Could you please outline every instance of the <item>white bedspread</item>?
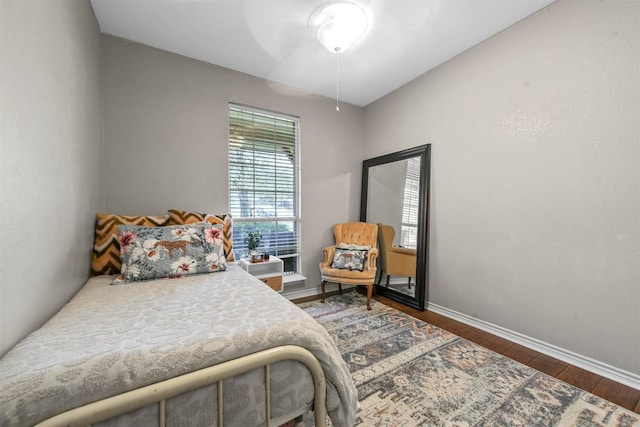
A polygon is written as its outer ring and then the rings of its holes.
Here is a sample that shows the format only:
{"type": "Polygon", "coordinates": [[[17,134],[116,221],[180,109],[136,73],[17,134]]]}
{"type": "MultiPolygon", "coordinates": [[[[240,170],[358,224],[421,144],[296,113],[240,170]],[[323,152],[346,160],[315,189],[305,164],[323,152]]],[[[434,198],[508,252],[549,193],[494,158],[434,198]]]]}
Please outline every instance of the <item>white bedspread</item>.
{"type": "MultiPolygon", "coordinates": [[[[357,404],[357,393],[347,368],[332,340],[323,328],[307,314],[232,263],[227,271],[178,279],[168,279],[114,286],[109,285],[114,276],[93,277],[45,326],[31,334],[0,359],[0,422],[4,425],[30,425],[68,409],[126,391],[268,348],[289,344],[304,346],[319,359],[327,379],[327,408],[334,426],[352,426],[357,404]]],[[[273,416],[290,410],[304,398],[308,403],[313,392],[305,391],[295,378],[311,376],[292,366],[282,365],[273,371],[275,382],[271,388],[281,389],[273,416]]],[[[264,421],[263,414],[251,408],[250,402],[261,394],[241,378],[230,389],[230,413],[234,422],[230,425],[244,425],[250,419],[256,426],[264,421]]],[[[173,403],[177,411],[194,411],[192,403],[173,403]]],[[[194,419],[205,419],[196,414],[194,419]]]]}

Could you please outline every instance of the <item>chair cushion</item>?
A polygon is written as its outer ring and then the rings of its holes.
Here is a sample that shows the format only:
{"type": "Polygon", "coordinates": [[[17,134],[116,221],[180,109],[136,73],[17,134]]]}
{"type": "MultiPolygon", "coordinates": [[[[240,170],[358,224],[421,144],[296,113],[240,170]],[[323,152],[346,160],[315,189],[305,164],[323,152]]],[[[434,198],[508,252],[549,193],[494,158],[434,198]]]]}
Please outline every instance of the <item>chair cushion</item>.
{"type": "Polygon", "coordinates": [[[372,271],[367,269],[363,271],[333,268],[329,267],[321,269],[321,273],[322,279],[334,282],[341,282],[341,280],[345,279],[342,283],[357,281],[364,283],[367,282],[372,282],[374,280],[376,271],[372,271]]]}

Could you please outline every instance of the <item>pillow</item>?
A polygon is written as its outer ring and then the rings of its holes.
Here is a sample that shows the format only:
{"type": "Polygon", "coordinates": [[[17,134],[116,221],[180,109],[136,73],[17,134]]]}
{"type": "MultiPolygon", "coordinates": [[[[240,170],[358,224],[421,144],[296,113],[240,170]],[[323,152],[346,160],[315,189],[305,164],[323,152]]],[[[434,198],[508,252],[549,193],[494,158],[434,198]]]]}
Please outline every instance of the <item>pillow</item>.
{"type": "Polygon", "coordinates": [[[368,250],[362,249],[345,249],[339,247],[335,249],[335,253],[331,268],[363,271],[365,262],[367,258],[368,250]]]}
{"type": "Polygon", "coordinates": [[[121,275],[112,283],[117,284],[168,277],[172,278],[195,274],[208,273],[226,270],[226,262],[223,249],[223,226],[206,223],[193,224],[161,227],[145,227],[125,225],[119,225],[119,239],[121,251],[122,267],[121,275]]]}
{"type": "Polygon", "coordinates": [[[341,243],[336,247],[343,249],[365,250],[368,251],[372,248],[371,247],[370,245],[363,246],[352,244],[341,243]]]}
{"type": "Polygon", "coordinates": [[[121,270],[120,248],[118,238],[118,225],[125,225],[154,226],[165,226],[170,218],[166,216],[126,216],[100,213],[96,215],[94,242],[92,257],[91,276],[104,275],[119,274],[121,270]]]}
{"type": "Polygon", "coordinates": [[[233,244],[233,225],[232,216],[229,214],[216,214],[196,213],[172,209],[168,211],[169,220],[167,225],[181,225],[204,221],[214,224],[221,224],[223,227],[223,231],[224,253],[227,261],[231,262],[234,261],[233,244]]]}

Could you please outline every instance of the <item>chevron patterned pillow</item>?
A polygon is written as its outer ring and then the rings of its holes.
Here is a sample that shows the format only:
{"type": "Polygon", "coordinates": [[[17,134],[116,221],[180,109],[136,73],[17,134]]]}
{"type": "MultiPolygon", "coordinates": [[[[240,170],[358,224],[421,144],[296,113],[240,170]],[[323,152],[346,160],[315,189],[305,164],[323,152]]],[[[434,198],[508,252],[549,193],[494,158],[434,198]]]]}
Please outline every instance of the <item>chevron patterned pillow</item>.
{"type": "Polygon", "coordinates": [[[168,214],[169,220],[167,225],[179,225],[190,224],[195,222],[206,221],[212,224],[219,224],[223,225],[224,253],[227,261],[230,262],[234,261],[233,244],[233,222],[231,214],[217,214],[197,213],[173,209],[169,209],[168,214]]]}
{"type": "Polygon", "coordinates": [[[126,216],[100,213],[96,215],[95,232],[91,271],[91,276],[103,275],[120,274],[121,266],[120,248],[118,238],[118,225],[160,226],[166,225],[170,217],[166,216],[126,216]]]}

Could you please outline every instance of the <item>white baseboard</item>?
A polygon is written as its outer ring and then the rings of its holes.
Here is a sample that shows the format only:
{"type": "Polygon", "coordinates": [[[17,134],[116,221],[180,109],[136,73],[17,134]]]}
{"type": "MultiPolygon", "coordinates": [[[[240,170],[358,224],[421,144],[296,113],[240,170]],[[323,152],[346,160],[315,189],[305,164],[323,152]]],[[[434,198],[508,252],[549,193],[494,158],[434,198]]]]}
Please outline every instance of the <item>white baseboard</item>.
{"type": "Polygon", "coordinates": [[[622,384],[626,385],[635,389],[640,390],[640,375],[629,372],[572,352],[536,339],[507,329],[472,317],[446,308],[433,303],[428,303],[428,310],[477,328],[544,354],[622,384]]]}
{"type": "Polygon", "coordinates": [[[312,296],[318,295],[322,292],[317,289],[311,288],[313,289],[304,289],[297,291],[287,291],[285,290],[282,295],[286,298],[290,300],[307,297],[312,296]]]}

